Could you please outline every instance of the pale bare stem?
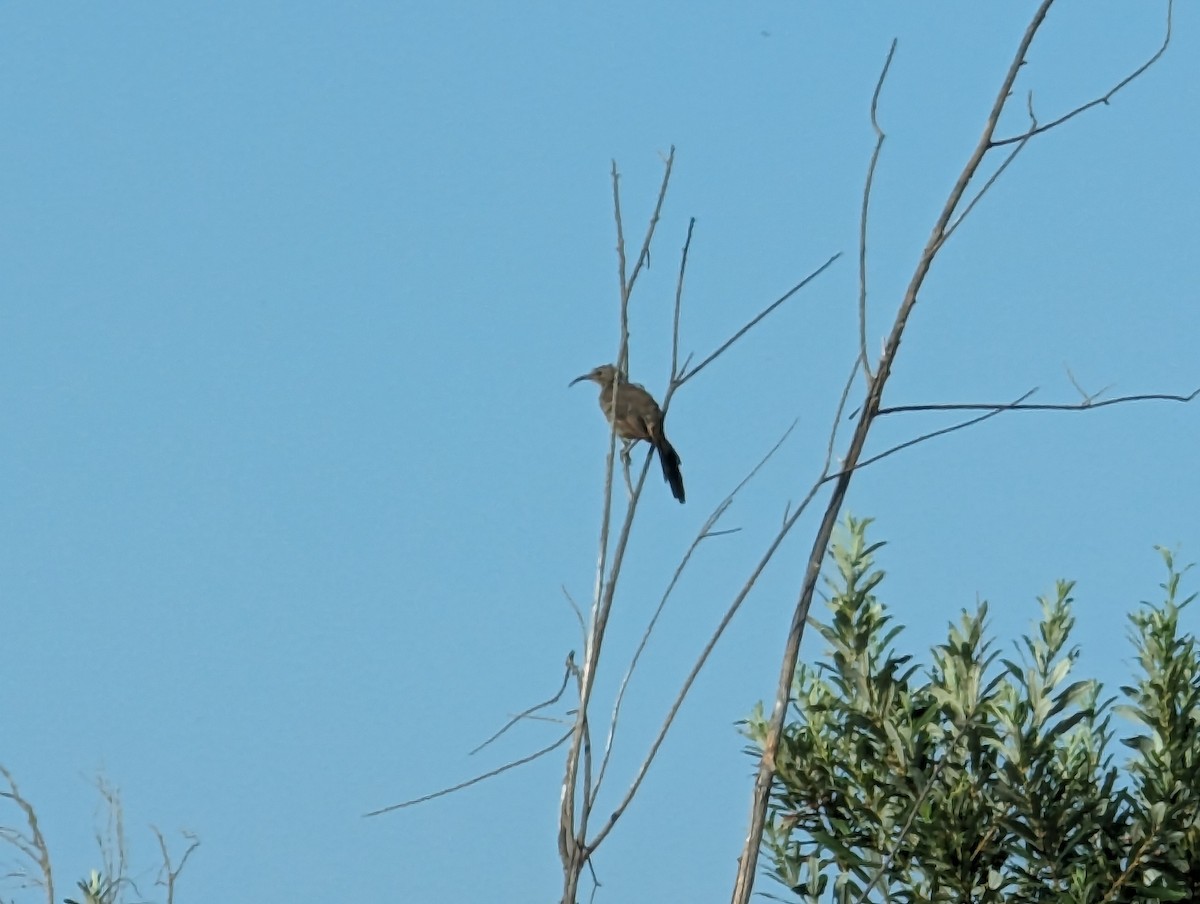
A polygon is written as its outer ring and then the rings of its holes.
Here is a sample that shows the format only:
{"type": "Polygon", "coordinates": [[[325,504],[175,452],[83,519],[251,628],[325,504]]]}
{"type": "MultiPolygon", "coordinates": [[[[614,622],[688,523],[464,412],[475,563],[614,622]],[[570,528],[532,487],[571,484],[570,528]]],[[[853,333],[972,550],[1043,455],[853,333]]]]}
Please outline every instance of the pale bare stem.
{"type": "MultiPolygon", "coordinates": [[[[657,754],[683,702],[723,633],[730,623],[762,571],[783,539],[781,532],[724,615],[681,687],[638,771],[621,801],[592,840],[586,843],[584,855],[589,856],[600,845],[631,803],[657,754]]],[[[720,511],[761,469],[782,445],[796,425],[795,420],[774,445],[716,509],[720,511]]],[[[809,499],[816,493],[815,484],[809,495],[809,499]]],[[[807,498],[798,511],[803,511],[807,504],[807,498]]]]}
{"type": "MultiPolygon", "coordinates": [[[[578,621],[581,633],[581,640],[586,644],[586,625],[582,609],[567,589],[565,585],[559,585],[562,591],[578,621]]],[[[572,650],[571,658],[574,654],[572,650]]]]}
{"type": "Polygon", "coordinates": [[[500,729],[475,748],[470,751],[468,755],[474,755],[495,741],[517,723],[539,711],[558,702],[564,692],[570,677],[576,669],[571,653],[564,664],[564,672],[561,685],[557,692],[551,697],[522,711],[514,716],[500,729]]]}
{"type": "Polygon", "coordinates": [[[1101,105],[1108,105],[1115,95],[1143,74],[1163,56],[1169,45],[1172,33],[1173,0],[1168,0],[1167,5],[1166,25],[1163,42],[1153,55],[1140,66],[1118,83],[1104,95],[1079,106],[1064,115],[1041,126],[1034,125],[1025,133],[1007,138],[992,140],[990,147],[997,147],[1023,141],[1033,136],[1047,132],[1061,125],[1076,116],[1094,107],[1101,105]]]}
{"type": "Polygon", "coordinates": [[[1070,382],[1085,401],[1089,401],[1091,397],[1082,387],[1076,379],[1069,366],[1064,363],[1064,367],[1070,382]]]}
{"type": "Polygon", "coordinates": [[[733,904],[748,904],[753,886],[774,774],[774,761],[785,718],[801,642],[825,553],[849,486],[850,480],[861,456],[906,326],[933,261],[945,238],[945,230],[992,144],[997,123],[1011,93],[1017,74],[1053,0],[1043,0],[1033,15],[996,97],[982,135],[950,193],[915,269],[880,358],[878,370],[868,386],[867,397],[847,451],[844,468],[836,479],[811,550],[806,571],[785,644],[773,707],[753,790],[747,834],[739,862],[732,898],[733,904]]]}
{"type": "Polygon", "coordinates": [[[49,849],[40,828],[35,810],[28,800],[23,797],[10,771],[5,766],[0,766],[0,774],[9,789],[0,793],[0,798],[10,799],[20,811],[27,827],[27,833],[8,826],[0,826],[0,843],[7,843],[21,853],[36,869],[36,874],[23,869],[15,873],[33,887],[40,887],[45,891],[47,904],[56,904],[49,849]]]}
{"type": "Polygon", "coordinates": [[[453,786],[416,798],[374,810],[363,814],[364,818],[376,816],[412,806],[448,795],[533,761],[559,747],[573,735],[569,730],[553,743],[535,752],[453,786]]]}
{"type": "MultiPolygon", "coordinates": [[[[606,464],[603,507],[594,593],[589,621],[591,629],[585,630],[584,665],[578,672],[579,703],[574,727],[566,736],[571,738],[560,802],[559,848],[563,863],[566,889],[563,900],[573,904],[581,866],[584,861],[577,838],[575,807],[580,758],[589,759],[584,768],[585,791],[583,800],[586,807],[588,784],[590,780],[590,745],[587,715],[600,650],[612,597],[612,580],[605,581],[611,521],[613,485],[616,451],[616,429],[614,420],[610,426],[609,447],[606,464]]],[[[622,536],[626,538],[637,500],[636,496],[630,500],[622,536]]],[[[627,333],[622,332],[622,358],[625,354],[627,333]]],[[[586,826],[587,810],[581,814],[580,822],[586,826]]],[[[615,409],[617,392],[615,386],[613,402],[615,409]]],[[[624,316],[626,305],[623,299],[621,308],[624,316]]],[[[623,544],[618,542],[618,550],[623,553],[623,544]]]]}
{"type": "Polygon", "coordinates": [[[181,833],[184,838],[189,844],[179,861],[178,865],[173,865],[168,845],[162,832],[156,827],[152,826],[153,831],[158,841],[162,862],[156,884],[166,888],[166,904],[174,904],[174,895],[177,881],[192,853],[200,846],[200,842],[195,834],[185,831],[181,833]]]}
{"type": "Polygon", "coordinates": [[[875,171],[886,136],[879,124],[877,116],[878,101],[897,46],[897,41],[893,39],[883,67],[873,93],[870,108],[870,120],[876,136],[876,143],[872,154],[864,187],[860,219],[859,254],[859,268],[860,284],[858,312],[859,324],[860,362],[865,376],[868,381],[873,378],[866,343],[867,319],[867,245],[869,204],[875,171]]]}
{"type": "MultiPolygon", "coordinates": [[[[591,798],[590,728],[587,722],[587,708],[598,662],[600,647],[606,628],[631,531],[636,509],[648,472],[652,453],[648,452],[614,548],[611,563],[598,605],[593,609],[593,625],[587,648],[589,656],[581,673],[580,692],[580,704],[577,716],[578,741],[585,753],[585,782],[578,822],[569,824],[575,829],[571,837],[571,850],[578,859],[568,871],[566,892],[563,901],[573,902],[580,871],[591,851],[585,844],[587,828],[591,812],[589,802],[591,798]]],[[[576,748],[575,759],[577,770],[578,752],[576,748]]]]}
{"type": "Polygon", "coordinates": [[[105,810],[105,825],[102,832],[97,830],[95,838],[103,864],[103,874],[107,884],[114,890],[114,903],[122,898],[124,884],[133,884],[127,876],[127,849],[122,806],[119,790],[102,775],[96,778],[95,785],[102,799],[105,810]]]}
{"type": "MultiPolygon", "coordinates": [[[[1200,388],[1186,395],[1164,394],[1142,394],[1118,397],[1111,399],[1096,401],[1094,396],[1088,397],[1081,403],[1067,404],[1001,403],[946,403],[907,405],[879,408],[877,416],[908,412],[929,411],[964,411],[979,410],[997,413],[1001,411],[1088,411],[1114,405],[1148,401],[1167,401],[1179,403],[1188,403],[1200,396],[1200,388]]],[[[1029,393],[1021,398],[1027,398],[1029,393]]]]}
{"type": "Polygon", "coordinates": [[[664,172],[654,210],[649,221],[646,234],[635,267],[630,275],[626,289],[626,295],[631,293],[644,263],[648,265],[650,258],[650,248],[666,195],[673,166],[675,151],[673,144],[664,162],[664,172]]]}
{"type": "MultiPolygon", "coordinates": [[[[613,476],[616,454],[616,419],[612,417],[595,588],[585,646],[584,660],[579,673],[579,703],[574,727],[571,732],[560,802],[559,847],[564,873],[563,904],[575,904],[581,872],[589,853],[585,848],[592,793],[593,765],[588,714],[600,654],[617,583],[649,463],[648,455],[636,487],[630,487],[630,497],[619,535],[609,558],[613,476]],[[583,788],[579,789],[581,759],[583,788]],[[580,808],[576,814],[577,798],[580,808]]],[[[628,373],[628,307],[633,284],[649,254],[649,249],[668,185],[675,152],[672,148],[645,241],[632,275],[626,277],[626,255],[620,206],[619,177],[614,160],[612,172],[620,286],[620,333],[617,368],[628,373]]],[[[619,388],[614,385],[612,404],[617,409],[619,388]]]]}
{"type": "Polygon", "coordinates": [[[685,275],[689,252],[696,220],[693,216],[689,221],[685,242],[682,248],[680,265],[674,300],[674,310],[672,336],[672,343],[671,366],[669,384],[673,384],[676,380],[679,373],[678,365],[679,335],[682,295],[685,275]]]}
{"type": "MultiPolygon", "coordinates": [[[[587,826],[590,818],[593,781],[593,759],[590,723],[585,720],[583,741],[584,747],[584,779],[581,797],[582,804],[580,814],[578,839],[582,839],[586,837],[587,826]]],[[[578,876],[573,883],[578,884],[578,876]]]]}
{"type": "MultiPolygon", "coordinates": [[[[577,840],[575,808],[580,759],[591,746],[586,744],[588,707],[594,683],[594,675],[607,617],[604,602],[612,508],[613,477],[616,458],[616,426],[614,418],[610,424],[600,535],[593,598],[589,620],[590,630],[585,631],[584,661],[578,680],[579,700],[575,724],[571,732],[560,802],[559,845],[565,879],[564,902],[574,903],[580,867],[585,858],[581,858],[577,840]]],[[[619,306],[620,337],[616,366],[620,372],[628,367],[628,308],[629,292],[619,186],[619,173],[614,159],[611,170],[617,246],[620,301],[619,306]]],[[[612,406],[616,409],[618,390],[614,386],[612,406]]]]}
{"type": "Polygon", "coordinates": [[[1098,391],[1090,394],[1085,391],[1076,379],[1069,366],[1064,363],[1064,367],[1070,381],[1074,387],[1080,394],[1084,401],[1089,404],[1112,388],[1116,384],[1110,384],[1098,391]]]}
{"type": "Polygon", "coordinates": [[[819,267],[756,315],[713,352],[693,368],[682,373],[673,385],[681,386],[701,371],[767,316],[824,272],[828,268],[842,255],[840,251],[829,258],[819,267]]]}
{"type": "Polygon", "coordinates": [[[615,223],[617,238],[616,250],[618,258],[618,270],[621,305],[620,326],[621,334],[619,355],[615,365],[619,371],[627,372],[628,368],[627,354],[628,332],[627,308],[629,293],[629,282],[627,276],[626,254],[620,201],[619,180],[620,176],[614,158],[611,169],[615,223]]]}
{"type": "Polygon", "coordinates": [[[830,432],[822,473],[827,476],[833,459],[835,445],[842,418],[861,359],[855,361],[845,383],[835,411],[834,422],[830,432]]]}

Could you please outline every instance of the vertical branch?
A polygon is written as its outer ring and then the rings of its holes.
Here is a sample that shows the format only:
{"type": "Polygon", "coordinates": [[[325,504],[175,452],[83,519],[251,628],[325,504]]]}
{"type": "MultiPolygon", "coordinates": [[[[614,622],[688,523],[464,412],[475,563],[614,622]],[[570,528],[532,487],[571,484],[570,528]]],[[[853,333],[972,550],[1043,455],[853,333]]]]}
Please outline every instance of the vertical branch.
{"type": "MultiPolygon", "coordinates": [[[[611,174],[615,223],[617,238],[616,248],[618,259],[618,267],[620,307],[619,317],[620,331],[619,350],[616,366],[621,373],[628,373],[628,305],[630,285],[627,275],[627,265],[619,189],[619,174],[615,159],[611,163],[611,174]]],[[[640,268],[641,263],[640,259],[635,267],[640,268]]]]}
{"type": "Polygon", "coordinates": [[[647,231],[634,269],[629,278],[626,292],[631,293],[644,264],[649,266],[650,256],[650,247],[660,216],[673,167],[675,148],[672,144],[667,156],[664,161],[664,172],[655,206],[649,221],[647,231]]]}
{"type": "MultiPolygon", "coordinates": [[[[590,732],[587,716],[607,613],[604,604],[612,510],[613,477],[615,468],[616,431],[615,420],[610,426],[598,552],[592,603],[583,659],[578,678],[579,705],[571,734],[561,795],[558,841],[564,874],[563,904],[574,904],[577,885],[584,860],[581,842],[583,836],[576,824],[586,827],[591,778],[591,755],[590,732]],[[578,818],[575,810],[581,757],[589,759],[584,771],[583,811],[578,818]]],[[[616,234],[620,301],[620,339],[616,367],[621,370],[628,365],[628,286],[625,248],[619,186],[619,172],[613,159],[611,173],[616,234]]],[[[617,400],[614,387],[614,407],[617,400]]]]}
{"type": "Polygon", "coordinates": [[[858,306],[859,328],[860,363],[868,383],[873,377],[866,341],[867,317],[867,245],[869,205],[875,172],[886,135],[878,124],[877,112],[879,98],[897,46],[897,42],[894,38],[873,93],[870,108],[870,120],[876,136],[876,140],[864,186],[860,219],[859,252],[859,301],[858,306]]]}
{"type": "MultiPolygon", "coordinates": [[[[563,904],[575,904],[579,880],[590,853],[585,844],[593,795],[593,759],[588,714],[598,663],[616,586],[649,462],[648,456],[635,490],[631,494],[624,520],[610,559],[608,554],[611,525],[613,476],[616,456],[616,420],[611,419],[604,498],[593,601],[582,666],[579,673],[579,703],[572,731],[560,801],[559,847],[564,873],[563,904]],[[582,760],[582,794],[578,787],[582,760]]],[[[620,292],[618,370],[627,374],[629,358],[629,331],[628,308],[633,286],[644,263],[649,260],[650,247],[668,187],[674,156],[674,147],[665,161],[665,169],[657,200],[633,273],[628,273],[619,186],[619,173],[614,160],[611,169],[617,242],[619,288],[620,292]]],[[[619,388],[614,385],[612,406],[617,407],[619,388]]]]}
{"type": "Polygon", "coordinates": [[[681,315],[681,303],[684,280],[690,247],[696,220],[693,216],[689,221],[685,242],[682,249],[680,265],[674,300],[671,365],[669,384],[674,384],[679,373],[678,362],[679,340],[679,331],[681,315]]]}
{"type": "Polygon", "coordinates": [[[104,803],[106,817],[103,833],[98,828],[95,837],[101,856],[103,867],[103,874],[108,885],[113,891],[114,902],[123,896],[124,885],[129,881],[128,876],[127,846],[124,828],[124,813],[119,789],[103,776],[99,775],[94,783],[104,803]]]}

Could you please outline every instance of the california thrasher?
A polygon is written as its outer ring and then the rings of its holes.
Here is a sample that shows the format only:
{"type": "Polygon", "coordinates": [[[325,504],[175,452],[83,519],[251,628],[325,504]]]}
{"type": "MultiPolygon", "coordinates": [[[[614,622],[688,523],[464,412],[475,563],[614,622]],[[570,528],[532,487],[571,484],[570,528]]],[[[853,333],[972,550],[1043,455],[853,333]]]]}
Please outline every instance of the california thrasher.
{"type": "Polygon", "coordinates": [[[680,468],[681,459],[665,436],[662,411],[651,395],[639,384],[632,383],[611,364],[604,364],[570,382],[571,386],[588,379],[600,386],[599,404],[609,421],[615,424],[616,434],[626,442],[626,449],[638,440],[646,440],[658,453],[664,476],[674,497],[682,504],[685,500],[684,486],[680,468]],[[615,412],[613,402],[614,388],[616,397],[615,412]]]}

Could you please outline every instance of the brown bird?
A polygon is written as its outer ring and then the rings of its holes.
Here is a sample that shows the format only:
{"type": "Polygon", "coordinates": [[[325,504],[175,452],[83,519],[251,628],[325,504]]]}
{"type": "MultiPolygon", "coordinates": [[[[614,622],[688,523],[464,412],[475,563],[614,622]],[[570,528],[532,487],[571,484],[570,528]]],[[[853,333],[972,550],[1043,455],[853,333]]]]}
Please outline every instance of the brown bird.
{"type": "Polygon", "coordinates": [[[685,500],[684,484],[680,469],[681,458],[665,436],[662,411],[651,395],[639,384],[632,383],[611,364],[604,364],[570,382],[571,386],[587,379],[600,385],[599,404],[607,419],[615,425],[616,434],[626,442],[626,448],[639,440],[646,440],[659,455],[664,477],[676,499],[682,504],[685,500]],[[614,393],[616,398],[614,411],[614,393]]]}

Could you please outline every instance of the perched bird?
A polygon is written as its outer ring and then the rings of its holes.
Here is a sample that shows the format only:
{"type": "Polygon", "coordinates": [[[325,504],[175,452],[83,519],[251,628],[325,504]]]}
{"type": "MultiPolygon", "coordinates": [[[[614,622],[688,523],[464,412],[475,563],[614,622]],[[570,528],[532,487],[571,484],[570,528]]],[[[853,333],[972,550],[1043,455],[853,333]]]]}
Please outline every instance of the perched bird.
{"type": "Polygon", "coordinates": [[[570,382],[571,386],[585,380],[592,381],[600,386],[599,404],[607,419],[615,425],[616,434],[624,440],[627,447],[638,440],[645,440],[657,451],[665,478],[675,499],[682,503],[686,500],[680,467],[681,459],[665,435],[662,411],[654,399],[641,385],[632,383],[611,364],[604,364],[570,382]]]}

